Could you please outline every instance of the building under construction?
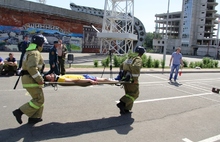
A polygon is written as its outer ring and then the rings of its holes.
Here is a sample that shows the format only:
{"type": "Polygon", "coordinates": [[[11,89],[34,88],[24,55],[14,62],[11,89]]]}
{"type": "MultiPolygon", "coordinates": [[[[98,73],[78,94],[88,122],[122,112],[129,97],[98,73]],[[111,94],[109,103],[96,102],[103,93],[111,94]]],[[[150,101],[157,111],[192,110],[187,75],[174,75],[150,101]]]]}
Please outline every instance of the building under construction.
{"type": "Polygon", "coordinates": [[[169,12],[161,14],[156,14],[155,27],[155,36],[153,41],[153,45],[154,49],[158,52],[163,53],[164,48],[166,45],[166,53],[172,53],[176,47],[181,47],[183,54],[193,55],[206,56],[211,56],[216,57],[220,47],[219,48],[220,40],[218,39],[219,23],[220,16],[217,12],[216,7],[219,4],[214,0],[182,0],[182,11],[169,13],[169,12]]]}

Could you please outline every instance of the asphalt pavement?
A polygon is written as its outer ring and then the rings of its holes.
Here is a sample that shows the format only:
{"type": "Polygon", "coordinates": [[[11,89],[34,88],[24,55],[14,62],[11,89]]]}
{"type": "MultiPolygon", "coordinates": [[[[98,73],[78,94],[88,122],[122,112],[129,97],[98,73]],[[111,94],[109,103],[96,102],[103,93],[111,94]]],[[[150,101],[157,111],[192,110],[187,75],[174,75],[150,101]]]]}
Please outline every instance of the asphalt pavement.
{"type": "MultiPolygon", "coordinates": [[[[12,90],[18,77],[17,76],[7,77],[0,77],[0,114],[0,141],[5,142],[23,141],[24,142],[30,141],[67,142],[77,141],[94,142],[100,141],[111,142],[132,142],[136,141],[143,142],[212,142],[220,140],[220,126],[219,122],[220,116],[220,99],[219,94],[211,93],[212,87],[218,88],[220,69],[189,69],[183,68],[182,75],[178,77],[178,83],[169,82],[168,80],[170,69],[142,68],[140,79],[140,97],[135,101],[134,106],[130,115],[121,116],[116,104],[124,93],[121,87],[113,85],[96,85],[87,87],[73,86],[59,86],[56,92],[53,87],[48,87],[44,88],[45,98],[43,121],[33,126],[26,124],[28,118],[24,115],[22,118],[24,124],[19,126],[11,112],[26,102],[31,98],[19,82],[16,90],[12,90]]],[[[114,78],[118,72],[118,68],[113,68],[111,71],[109,67],[89,68],[81,68],[77,65],[93,65],[94,60],[101,61],[109,55],[102,55],[91,53],[72,53],[74,56],[74,61],[70,69],[66,63],[67,73],[81,74],[88,73],[95,76],[108,78],[112,72],[114,78]]],[[[159,60],[163,58],[162,54],[145,53],[146,55],[159,60]]],[[[189,57],[182,57],[188,61],[202,61],[200,57],[189,57]]],[[[6,58],[9,52],[0,52],[1,57],[6,58]]],[[[48,53],[42,53],[46,63],[48,62],[48,53]]],[[[166,55],[166,65],[168,65],[170,59],[170,55],[166,55]]],[[[14,52],[15,57],[19,60],[20,52],[14,52]]],[[[45,72],[50,69],[46,67],[45,72]]]]}
{"type": "MultiPolygon", "coordinates": [[[[43,117],[43,121],[34,125],[27,125],[28,116],[22,115],[23,125],[18,124],[11,112],[23,104],[30,101],[31,98],[20,82],[15,90],[12,89],[18,77],[17,76],[7,77],[0,77],[0,137],[0,142],[137,142],[215,142],[220,141],[220,108],[220,95],[212,92],[212,87],[219,87],[220,79],[219,77],[220,73],[188,73],[178,77],[178,83],[173,83],[168,81],[169,74],[146,74],[142,73],[140,77],[139,87],[140,91],[139,98],[134,103],[131,114],[125,115],[120,115],[119,110],[116,106],[117,102],[124,94],[124,90],[120,86],[110,85],[97,85],[85,87],[75,86],[59,86],[56,92],[53,87],[44,87],[45,99],[43,117]]],[[[110,75],[104,74],[104,78],[110,75]]]]}

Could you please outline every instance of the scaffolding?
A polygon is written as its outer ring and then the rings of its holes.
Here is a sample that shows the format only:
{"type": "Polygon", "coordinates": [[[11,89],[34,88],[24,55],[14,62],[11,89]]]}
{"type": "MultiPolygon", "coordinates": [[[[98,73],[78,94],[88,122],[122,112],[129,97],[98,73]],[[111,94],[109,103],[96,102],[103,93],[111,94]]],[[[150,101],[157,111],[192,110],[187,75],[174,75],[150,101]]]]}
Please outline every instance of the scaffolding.
{"type": "Polygon", "coordinates": [[[98,36],[101,40],[100,53],[103,54],[107,53],[111,50],[114,53],[118,54],[122,54],[126,53],[131,50],[131,51],[135,50],[133,48],[133,41],[137,39],[137,35],[134,34],[134,0],[105,0],[104,14],[102,27],[102,31],[98,33],[97,34],[97,38],[98,36]]]}

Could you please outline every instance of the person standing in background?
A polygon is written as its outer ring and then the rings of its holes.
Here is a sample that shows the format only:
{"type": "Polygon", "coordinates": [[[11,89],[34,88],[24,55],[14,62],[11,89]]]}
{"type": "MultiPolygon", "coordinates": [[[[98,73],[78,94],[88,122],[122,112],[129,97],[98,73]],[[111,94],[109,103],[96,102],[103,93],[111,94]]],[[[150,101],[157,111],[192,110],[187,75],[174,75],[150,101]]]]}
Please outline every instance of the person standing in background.
{"type": "Polygon", "coordinates": [[[60,71],[61,75],[65,75],[66,71],[65,70],[65,60],[67,52],[67,49],[65,45],[63,43],[62,45],[62,40],[60,39],[57,41],[59,42],[59,46],[57,47],[58,59],[58,63],[59,61],[58,66],[58,67],[60,71]]]}
{"type": "Polygon", "coordinates": [[[24,55],[26,52],[26,50],[30,43],[28,35],[25,35],[23,41],[22,42],[18,44],[18,48],[20,52],[21,50],[21,56],[20,57],[18,70],[20,70],[22,66],[22,62],[24,55]]]}
{"type": "Polygon", "coordinates": [[[178,72],[181,64],[183,67],[184,63],[183,65],[182,54],[179,52],[181,52],[181,48],[179,47],[175,50],[177,51],[172,53],[170,61],[169,66],[171,66],[171,70],[169,80],[172,81],[174,71],[175,69],[174,81],[176,82],[178,74],[178,72]],[[172,67],[171,65],[172,62],[172,67]]]}
{"type": "Polygon", "coordinates": [[[60,72],[58,66],[58,62],[59,64],[58,60],[58,56],[57,49],[59,46],[59,45],[58,41],[54,41],[54,45],[51,49],[50,47],[49,55],[49,59],[50,69],[45,75],[49,74],[54,73],[58,75],[60,75],[60,72]]]}

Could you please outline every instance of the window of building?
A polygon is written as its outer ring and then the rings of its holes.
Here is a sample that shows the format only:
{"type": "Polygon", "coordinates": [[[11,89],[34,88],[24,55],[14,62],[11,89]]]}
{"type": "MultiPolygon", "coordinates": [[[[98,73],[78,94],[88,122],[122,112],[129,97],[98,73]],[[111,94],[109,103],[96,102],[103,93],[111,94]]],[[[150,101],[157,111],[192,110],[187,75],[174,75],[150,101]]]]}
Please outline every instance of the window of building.
{"type": "Polygon", "coordinates": [[[160,41],[158,41],[158,44],[160,44],[160,41]]]}

